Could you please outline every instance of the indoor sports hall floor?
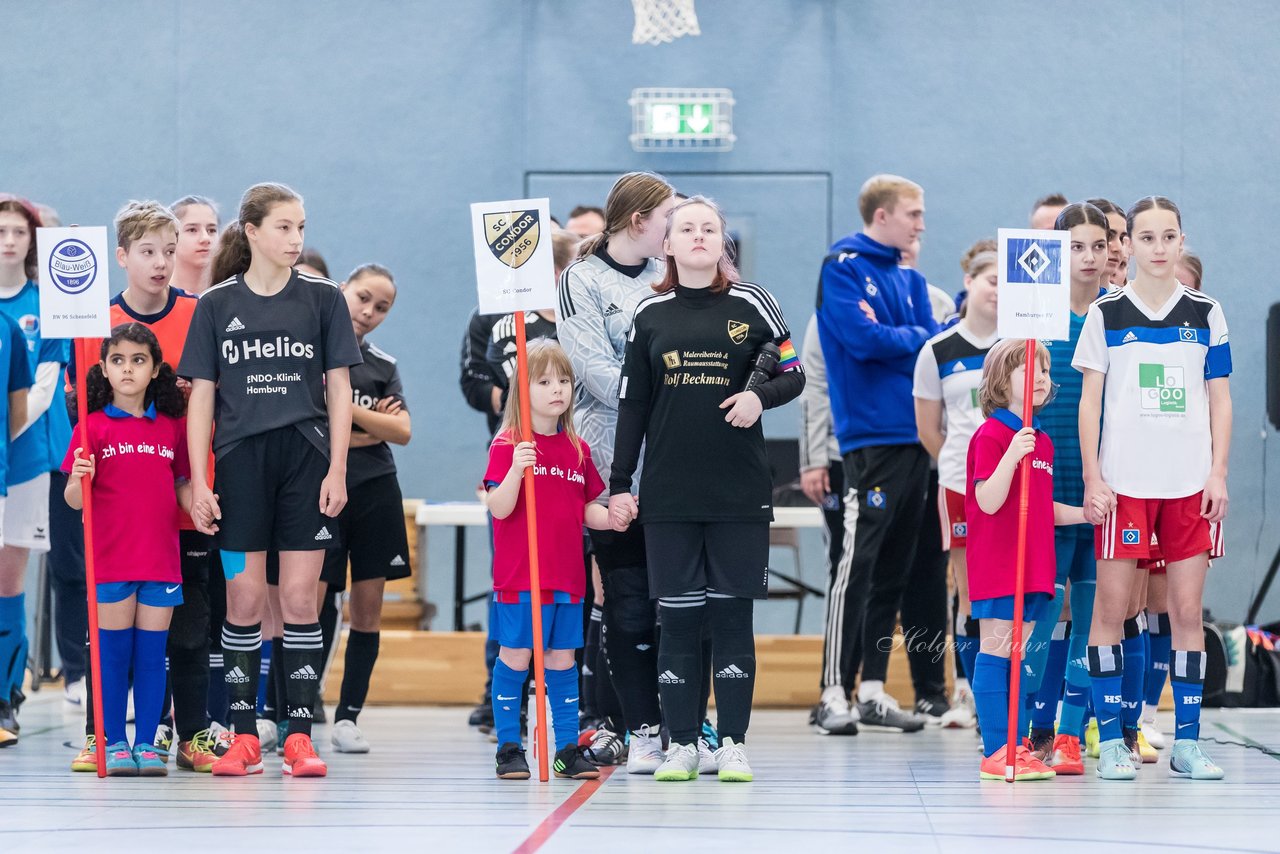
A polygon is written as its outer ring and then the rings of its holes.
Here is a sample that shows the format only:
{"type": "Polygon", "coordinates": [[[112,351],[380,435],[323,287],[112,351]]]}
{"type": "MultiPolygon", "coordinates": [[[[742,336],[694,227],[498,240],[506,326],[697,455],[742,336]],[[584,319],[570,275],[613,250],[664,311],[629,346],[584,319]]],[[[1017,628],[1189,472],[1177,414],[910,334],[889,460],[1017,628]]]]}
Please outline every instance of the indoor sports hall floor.
{"type": "MultiPolygon", "coordinates": [[[[35,695],[24,708],[22,744],[0,752],[0,852],[53,851],[204,852],[252,851],[345,852],[403,851],[534,852],[770,851],[949,852],[1205,851],[1266,852],[1280,851],[1280,757],[1234,745],[1206,746],[1228,773],[1223,783],[1196,783],[1168,777],[1166,763],[1145,767],[1137,784],[1104,783],[1091,776],[1013,785],[977,782],[977,739],[972,731],[929,731],[909,736],[873,733],[842,739],[812,735],[802,711],[758,711],[749,740],[757,783],[736,785],[705,778],[686,784],[660,784],[619,771],[598,784],[506,782],[491,777],[492,744],[465,724],[466,709],[370,708],[360,719],[375,748],[366,756],[333,755],[328,748],[327,727],[320,727],[317,744],[331,765],[328,780],[282,780],[275,756],[264,775],[235,781],[176,771],[167,779],[100,779],[68,770],[83,719],[63,714],[60,690],[35,695]]],[[[1280,748],[1280,712],[1206,710],[1203,736],[1280,748]]]]}

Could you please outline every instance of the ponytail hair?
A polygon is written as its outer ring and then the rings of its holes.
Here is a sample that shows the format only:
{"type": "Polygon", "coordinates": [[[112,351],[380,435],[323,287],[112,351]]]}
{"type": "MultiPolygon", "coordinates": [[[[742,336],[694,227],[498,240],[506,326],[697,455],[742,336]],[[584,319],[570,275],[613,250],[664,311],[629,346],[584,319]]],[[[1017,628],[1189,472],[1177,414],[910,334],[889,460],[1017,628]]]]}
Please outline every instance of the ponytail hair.
{"type": "Polygon", "coordinates": [[[250,247],[244,228],[245,223],[260,226],[275,205],[283,202],[302,201],[302,196],[284,184],[268,182],[255,185],[246,190],[241,199],[238,218],[227,225],[220,238],[217,253],[212,264],[211,282],[219,283],[248,271],[252,258],[250,247]]]}
{"type": "Polygon", "coordinates": [[[1111,230],[1110,225],[1103,210],[1095,204],[1088,202],[1078,202],[1066,206],[1059,214],[1054,224],[1054,230],[1069,231],[1076,226],[1088,224],[1097,226],[1103,230],[1104,234],[1110,234],[1111,230]]]}
{"type": "Polygon", "coordinates": [[[605,210],[605,230],[599,234],[588,237],[578,246],[577,258],[588,258],[606,244],[612,235],[625,232],[633,226],[633,217],[638,214],[641,219],[648,217],[657,207],[675,194],[674,189],[666,179],[653,172],[638,171],[624,174],[615,183],[608,195],[605,210]]]}

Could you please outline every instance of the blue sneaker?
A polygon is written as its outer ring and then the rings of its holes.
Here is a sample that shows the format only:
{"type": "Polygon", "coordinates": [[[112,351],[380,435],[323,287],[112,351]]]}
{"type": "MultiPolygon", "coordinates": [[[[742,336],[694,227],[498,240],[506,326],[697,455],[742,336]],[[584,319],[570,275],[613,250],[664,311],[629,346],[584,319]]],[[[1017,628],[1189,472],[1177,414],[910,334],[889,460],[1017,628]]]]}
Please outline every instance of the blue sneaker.
{"type": "Polygon", "coordinates": [[[1196,740],[1190,739],[1177,739],[1174,744],[1170,759],[1170,775],[1198,780],[1221,780],[1225,775],[1224,770],[1217,766],[1204,754],[1196,740]]]}
{"type": "Polygon", "coordinates": [[[1136,779],[1138,772],[1138,767],[1129,748],[1125,743],[1123,738],[1101,741],[1099,748],[1099,754],[1096,771],[1098,777],[1107,780],[1131,780],[1136,779]]]}
{"type": "Polygon", "coordinates": [[[704,719],[701,730],[700,738],[705,741],[712,752],[716,751],[720,746],[720,741],[718,733],[716,729],[711,723],[709,719],[704,719]]]}
{"type": "Polygon", "coordinates": [[[108,776],[129,777],[138,776],[138,766],[134,759],[133,754],[127,742],[121,741],[108,746],[106,752],[106,772],[108,776]]]}
{"type": "Polygon", "coordinates": [[[133,760],[136,764],[136,775],[147,777],[158,777],[167,776],[167,754],[162,754],[152,745],[143,743],[137,745],[133,748],[132,755],[133,760]]]}

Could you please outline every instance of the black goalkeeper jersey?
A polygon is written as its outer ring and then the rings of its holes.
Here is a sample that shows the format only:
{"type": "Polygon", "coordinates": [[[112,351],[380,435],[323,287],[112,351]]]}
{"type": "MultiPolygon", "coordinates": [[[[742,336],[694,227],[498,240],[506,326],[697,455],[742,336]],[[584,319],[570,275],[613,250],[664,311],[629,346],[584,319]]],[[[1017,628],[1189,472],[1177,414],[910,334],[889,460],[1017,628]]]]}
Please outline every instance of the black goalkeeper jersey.
{"type": "Polygon", "coordinates": [[[758,284],[738,283],[722,293],[682,287],[644,299],[636,310],[625,354],[619,394],[619,418],[610,494],[628,491],[643,441],[646,461],[640,483],[639,505],[641,522],[694,521],[768,521],[772,519],[772,486],[761,422],[745,429],[728,425],[721,403],[743,389],[758,348],[771,341],[783,352],[776,375],[754,389],[768,410],[798,397],[805,380],[785,322],[774,298],[758,284]]]}

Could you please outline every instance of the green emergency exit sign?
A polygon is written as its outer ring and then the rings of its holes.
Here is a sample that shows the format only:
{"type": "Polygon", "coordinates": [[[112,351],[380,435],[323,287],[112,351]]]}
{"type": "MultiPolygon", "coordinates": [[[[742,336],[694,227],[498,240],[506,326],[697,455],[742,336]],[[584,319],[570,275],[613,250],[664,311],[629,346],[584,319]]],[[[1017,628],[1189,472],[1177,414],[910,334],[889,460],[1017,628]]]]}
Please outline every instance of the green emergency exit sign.
{"type": "Polygon", "coordinates": [[[649,132],[655,134],[682,136],[696,136],[710,134],[713,130],[714,105],[708,101],[695,103],[654,103],[649,106],[649,132]]]}
{"type": "Polygon", "coordinates": [[[729,151],[737,137],[733,134],[733,96],[731,90],[720,88],[654,88],[634,89],[629,104],[632,109],[632,132],[630,138],[633,148],[638,151],[729,151]]]}

